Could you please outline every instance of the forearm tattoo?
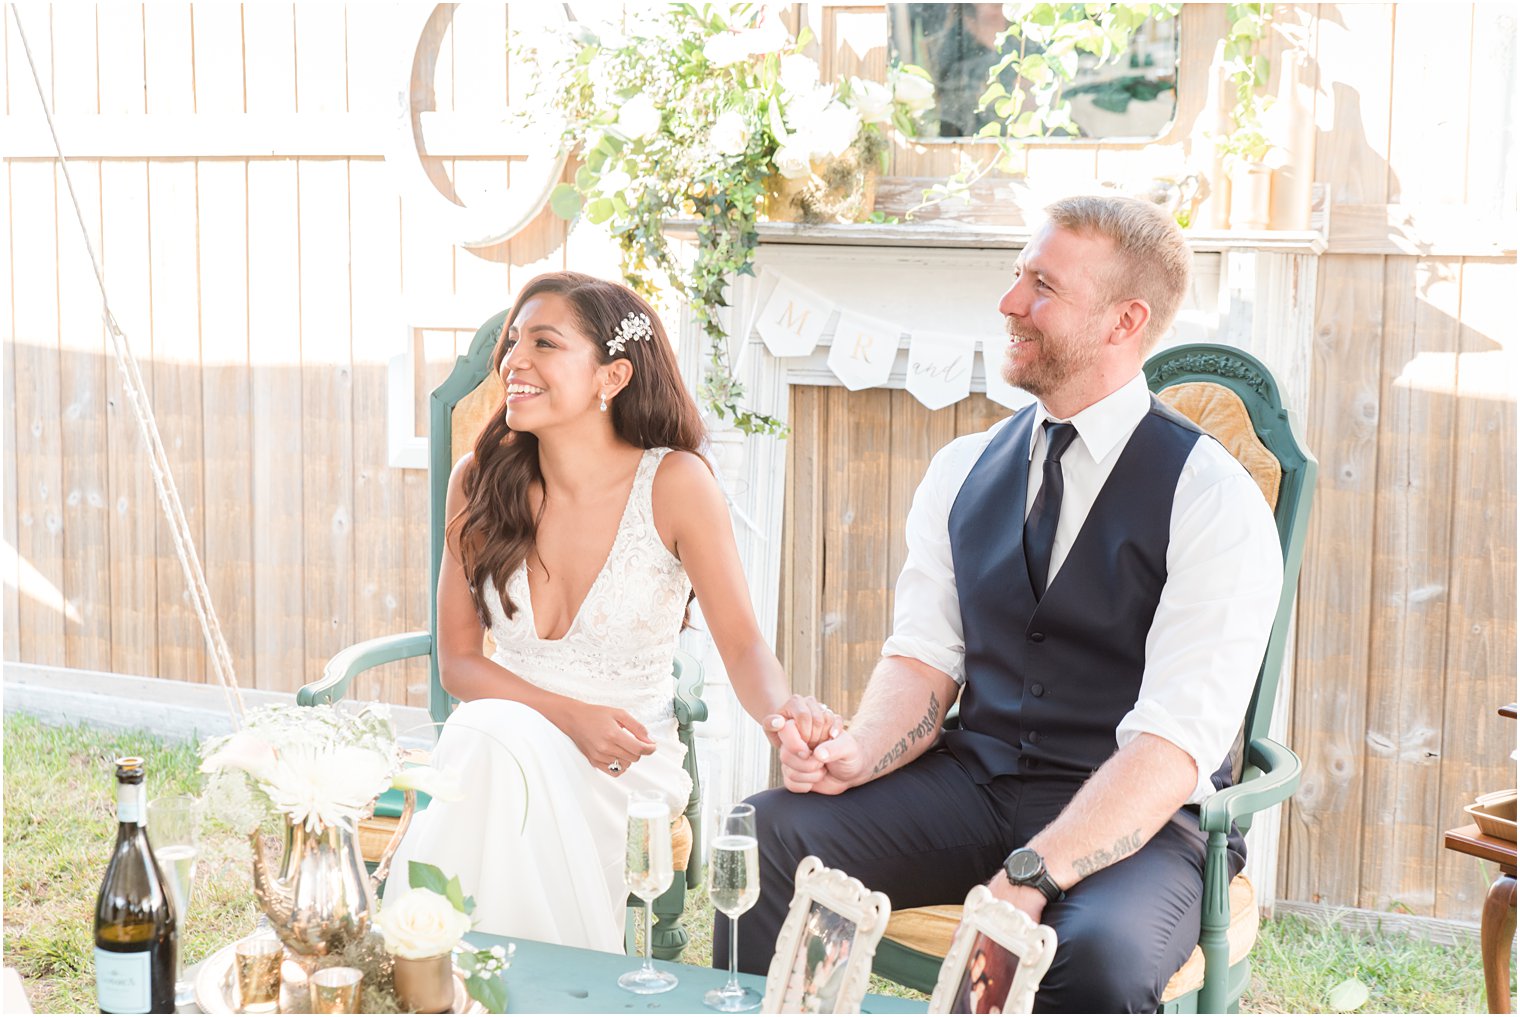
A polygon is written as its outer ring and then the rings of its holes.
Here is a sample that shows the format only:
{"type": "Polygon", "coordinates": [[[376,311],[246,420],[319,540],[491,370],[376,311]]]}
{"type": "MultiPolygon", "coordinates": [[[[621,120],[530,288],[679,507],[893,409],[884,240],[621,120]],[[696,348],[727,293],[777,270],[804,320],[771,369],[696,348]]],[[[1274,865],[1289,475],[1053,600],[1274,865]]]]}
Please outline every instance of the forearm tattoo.
{"type": "Polygon", "coordinates": [[[910,746],[925,738],[932,738],[937,731],[941,705],[935,693],[931,691],[930,700],[925,714],[915,726],[907,732],[905,736],[892,746],[876,765],[872,772],[873,776],[880,774],[888,769],[907,752],[910,746]]]}
{"type": "Polygon", "coordinates": [[[1142,844],[1139,829],[1119,839],[1107,850],[1100,848],[1091,854],[1073,861],[1073,867],[1080,878],[1084,878],[1138,851],[1142,844]]]}

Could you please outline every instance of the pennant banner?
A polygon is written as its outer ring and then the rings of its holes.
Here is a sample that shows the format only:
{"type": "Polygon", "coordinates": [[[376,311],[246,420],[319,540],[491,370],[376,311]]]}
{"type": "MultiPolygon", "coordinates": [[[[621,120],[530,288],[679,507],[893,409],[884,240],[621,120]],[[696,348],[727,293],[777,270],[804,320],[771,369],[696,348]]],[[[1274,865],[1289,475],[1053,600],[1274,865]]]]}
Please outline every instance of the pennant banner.
{"type": "Polygon", "coordinates": [[[1007,338],[997,339],[983,338],[980,343],[987,395],[991,400],[1009,409],[1016,410],[1035,401],[1034,396],[1022,389],[1009,384],[1003,377],[1003,367],[1006,361],[1007,338]]]}
{"type": "Polygon", "coordinates": [[[933,332],[912,334],[910,341],[906,389],[931,411],[948,406],[966,397],[969,393],[976,346],[975,340],[960,336],[933,332]]]}
{"type": "Polygon", "coordinates": [[[831,302],[781,276],[774,290],[756,319],[755,328],[772,355],[779,358],[805,356],[812,353],[834,308],[831,302]]]}
{"type": "Polygon", "coordinates": [[[896,357],[901,331],[896,326],[842,309],[827,361],[829,368],[849,390],[856,391],[881,385],[888,379],[896,357]]]}

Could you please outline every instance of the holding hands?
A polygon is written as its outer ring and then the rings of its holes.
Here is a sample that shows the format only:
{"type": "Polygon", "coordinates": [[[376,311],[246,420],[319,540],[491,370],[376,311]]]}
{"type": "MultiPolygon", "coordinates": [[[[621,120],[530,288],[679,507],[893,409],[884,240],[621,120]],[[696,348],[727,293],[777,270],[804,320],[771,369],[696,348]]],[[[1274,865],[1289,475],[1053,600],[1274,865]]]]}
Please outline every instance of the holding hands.
{"type": "Polygon", "coordinates": [[[842,721],[833,711],[810,696],[792,695],[775,713],[765,717],[764,730],[778,748],[784,787],[795,793],[837,794],[856,784],[866,771],[864,755],[856,738],[844,729],[842,721]]]}

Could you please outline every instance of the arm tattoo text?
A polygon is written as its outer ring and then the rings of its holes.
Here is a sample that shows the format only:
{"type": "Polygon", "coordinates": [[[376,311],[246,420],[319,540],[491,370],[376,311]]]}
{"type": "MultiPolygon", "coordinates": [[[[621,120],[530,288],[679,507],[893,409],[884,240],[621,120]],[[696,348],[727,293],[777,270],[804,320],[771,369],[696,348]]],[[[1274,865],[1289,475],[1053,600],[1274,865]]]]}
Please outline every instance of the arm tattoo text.
{"type": "Polygon", "coordinates": [[[1138,851],[1142,844],[1139,829],[1121,838],[1113,844],[1111,849],[1098,849],[1091,854],[1073,861],[1073,866],[1079,877],[1084,878],[1138,851]]]}
{"type": "Polygon", "coordinates": [[[936,694],[932,690],[925,714],[914,727],[907,732],[905,736],[892,746],[876,765],[872,772],[873,776],[878,775],[889,768],[908,751],[909,747],[924,738],[931,737],[937,732],[941,706],[936,694]]]}

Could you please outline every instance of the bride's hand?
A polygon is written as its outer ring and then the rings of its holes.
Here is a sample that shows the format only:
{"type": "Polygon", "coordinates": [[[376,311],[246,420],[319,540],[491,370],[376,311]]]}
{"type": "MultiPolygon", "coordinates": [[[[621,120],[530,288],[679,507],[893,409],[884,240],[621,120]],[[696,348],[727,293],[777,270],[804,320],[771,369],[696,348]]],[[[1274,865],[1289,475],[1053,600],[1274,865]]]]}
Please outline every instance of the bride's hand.
{"type": "Polygon", "coordinates": [[[656,751],[656,746],[643,725],[623,709],[578,703],[564,717],[560,726],[594,767],[617,777],[628,771],[639,759],[656,751]]]}

